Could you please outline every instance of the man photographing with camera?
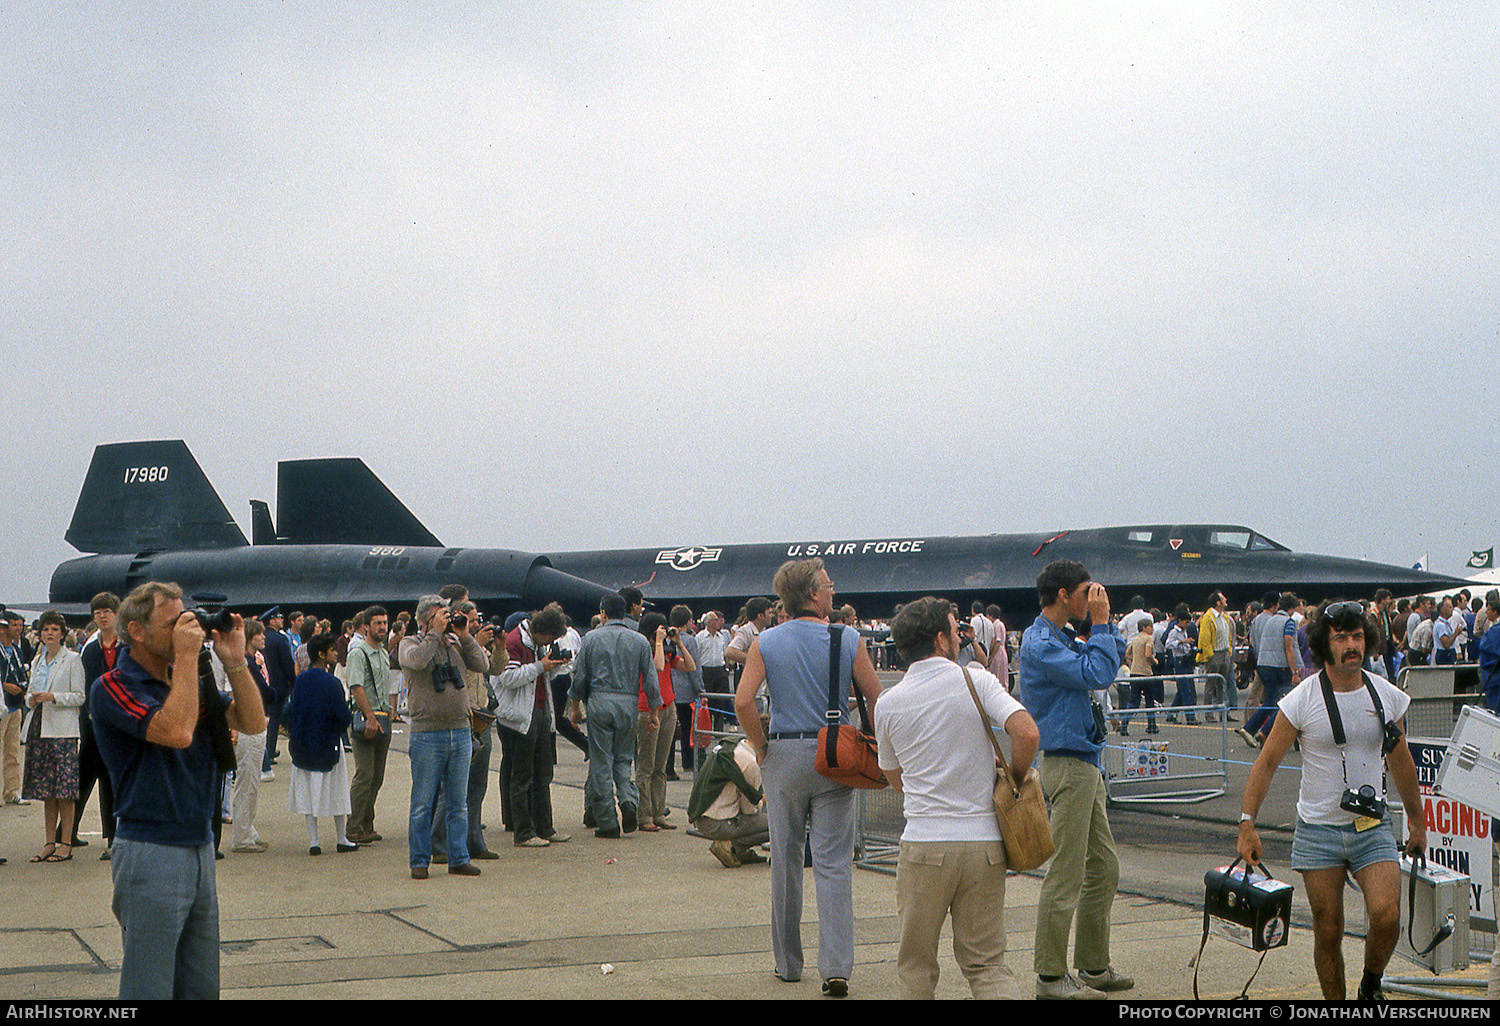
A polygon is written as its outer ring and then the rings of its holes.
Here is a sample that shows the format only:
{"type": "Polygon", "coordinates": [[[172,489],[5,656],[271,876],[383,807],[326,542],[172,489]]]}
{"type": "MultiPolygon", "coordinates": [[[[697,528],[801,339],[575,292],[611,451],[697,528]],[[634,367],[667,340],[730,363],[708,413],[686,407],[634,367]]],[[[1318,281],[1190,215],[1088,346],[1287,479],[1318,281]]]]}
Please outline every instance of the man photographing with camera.
{"type": "Polygon", "coordinates": [[[180,587],[150,581],[135,588],[120,606],[116,625],[128,647],[92,690],[89,704],[97,743],[114,789],[116,832],[112,847],[113,911],[122,928],[121,1000],[219,998],[219,932],[214,850],[211,822],[226,749],[232,767],[229,729],[258,734],[268,726],[259,690],[247,666],[243,620],[237,614],[210,614],[184,609],[180,587]],[[213,648],[226,670],[232,693],[226,699],[210,679],[202,682],[200,657],[207,635],[212,627],[213,648]]]}
{"type": "MultiPolygon", "coordinates": [[[[464,667],[479,673],[489,672],[490,656],[470,633],[467,615],[451,615],[448,602],[436,594],[419,598],[415,617],[419,630],[401,641],[398,657],[407,683],[410,727],[409,750],[412,778],[408,832],[411,878],[427,880],[432,859],[432,822],[438,793],[444,794],[449,875],[478,876],[481,870],[472,863],[468,847],[467,789],[473,742],[464,667]]],[[[488,641],[492,632],[480,630],[488,641]]]]}
{"type": "Polygon", "coordinates": [[[1049,864],[1038,901],[1033,958],[1038,999],[1099,1000],[1107,992],[1133,988],[1134,979],[1117,971],[1110,963],[1110,915],[1119,880],[1119,864],[1108,819],[1101,756],[1105,741],[1104,715],[1091,693],[1109,688],[1125,655],[1125,644],[1111,623],[1108,594],[1079,562],[1058,559],[1047,565],[1037,579],[1041,614],[1024,632],[1019,657],[1020,698],[1037,725],[1043,757],[1038,775],[1051,803],[1050,823],[1056,851],[1049,864]],[[1068,972],[1067,945],[1075,914],[1077,920],[1074,962],[1078,975],[1068,972]],[[1086,626],[1082,634],[1073,624],[1086,626]]]}
{"type": "Polygon", "coordinates": [[[496,718],[512,759],[509,786],[514,846],[544,847],[569,840],[569,836],[555,831],[550,791],[556,754],[555,731],[556,718],[550,684],[552,676],[569,664],[575,652],[564,650],[558,642],[566,635],[566,620],[562,608],[554,603],[520,622],[502,641],[508,661],[498,676],[496,718]]]}
{"type": "Polygon", "coordinates": [[[1344,932],[1343,895],[1346,873],[1352,873],[1365,899],[1368,923],[1363,974],[1358,991],[1358,1000],[1383,1000],[1379,982],[1399,936],[1401,871],[1384,789],[1388,772],[1394,781],[1405,809],[1408,834],[1406,853],[1425,852],[1425,826],[1416,770],[1403,733],[1403,717],[1411,700],[1403,691],[1362,669],[1367,654],[1380,643],[1379,627],[1358,602],[1335,602],[1322,605],[1308,627],[1308,642],[1319,672],[1302,681],[1278,703],[1278,715],[1252,770],[1245,789],[1237,847],[1240,857],[1259,864],[1263,850],[1254,822],[1276,770],[1295,740],[1300,742],[1303,763],[1290,865],[1303,875],[1314,922],[1314,964],[1325,999],[1344,1000],[1347,991],[1341,944],[1344,932]]]}

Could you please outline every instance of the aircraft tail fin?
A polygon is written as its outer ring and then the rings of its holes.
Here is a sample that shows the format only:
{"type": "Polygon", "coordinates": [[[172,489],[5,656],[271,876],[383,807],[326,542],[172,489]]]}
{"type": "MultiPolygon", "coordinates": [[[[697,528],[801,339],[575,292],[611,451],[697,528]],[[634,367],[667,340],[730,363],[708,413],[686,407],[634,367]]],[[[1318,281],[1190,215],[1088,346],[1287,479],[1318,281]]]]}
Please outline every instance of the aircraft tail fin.
{"type": "Polygon", "coordinates": [[[251,499],[250,503],[252,514],[252,533],[251,540],[253,545],[268,545],[277,543],[277,536],[268,505],[265,501],[251,499]]]}
{"type": "Polygon", "coordinates": [[[96,447],[65,539],[82,553],[129,553],[167,549],[220,549],[245,546],[248,542],[183,440],[104,444],[96,447]]]}
{"type": "Polygon", "coordinates": [[[278,463],[277,530],[280,544],[355,544],[441,547],[441,543],[358,457],[285,461],[278,463]]]}

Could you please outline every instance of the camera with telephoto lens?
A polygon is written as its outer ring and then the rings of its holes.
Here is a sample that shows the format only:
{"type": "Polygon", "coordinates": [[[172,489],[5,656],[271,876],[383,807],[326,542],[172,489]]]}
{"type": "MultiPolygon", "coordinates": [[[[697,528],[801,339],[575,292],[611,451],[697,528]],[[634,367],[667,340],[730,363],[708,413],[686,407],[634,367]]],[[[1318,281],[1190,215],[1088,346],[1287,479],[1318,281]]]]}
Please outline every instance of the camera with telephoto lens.
{"type": "Polygon", "coordinates": [[[220,633],[228,633],[233,630],[233,614],[228,609],[220,608],[194,608],[186,611],[192,614],[206,633],[216,631],[220,633]]]}
{"type": "Polygon", "coordinates": [[[458,613],[454,613],[450,615],[448,623],[448,628],[455,632],[464,630],[468,624],[468,618],[466,614],[458,613]]]}
{"type": "Polygon", "coordinates": [[[463,689],[465,685],[462,675],[457,667],[448,662],[434,662],[432,669],[433,690],[438,693],[443,693],[450,684],[456,688],[463,689]]]}
{"type": "Polygon", "coordinates": [[[192,598],[198,605],[185,611],[193,615],[206,634],[216,631],[226,634],[233,630],[233,613],[223,605],[227,600],[225,596],[219,595],[193,594],[192,598]]]}
{"type": "Polygon", "coordinates": [[[1387,802],[1382,798],[1377,797],[1373,785],[1365,784],[1356,789],[1346,788],[1339,805],[1341,809],[1357,815],[1379,820],[1384,818],[1387,811],[1387,802]]]}
{"type": "Polygon", "coordinates": [[[547,656],[548,659],[558,661],[567,661],[573,657],[573,653],[570,651],[561,647],[559,643],[554,641],[550,644],[547,656]]]}

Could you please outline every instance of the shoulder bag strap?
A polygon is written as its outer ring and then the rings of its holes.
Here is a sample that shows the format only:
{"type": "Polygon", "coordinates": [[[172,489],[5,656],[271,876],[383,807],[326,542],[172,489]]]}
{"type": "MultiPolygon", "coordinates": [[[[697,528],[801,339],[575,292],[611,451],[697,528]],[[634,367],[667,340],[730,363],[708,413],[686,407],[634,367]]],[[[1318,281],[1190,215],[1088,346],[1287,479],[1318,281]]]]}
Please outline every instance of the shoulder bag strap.
{"type": "Polygon", "coordinates": [[[969,690],[981,717],[987,735],[998,759],[1003,763],[1005,761],[1000,747],[995,737],[994,730],[990,720],[979,699],[970,674],[966,667],[960,666],[962,672],[969,690]]]}
{"type": "Polygon", "coordinates": [[[838,682],[841,659],[840,635],[842,631],[842,625],[829,625],[828,630],[830,642],[829,657],[829,678],[826,719],[830,725],[836,725],[840,715],[838,682]]]}
{"type": "Polygon", "coordinates": [[[829,625],[828,629],[830,641],[829,672],[829,679],[826,718],[826,725],[824,729],[825,761],[829,767],[837,766],[837,745],[839,728],[838,686],[841,650],[841,637],[842,627],[838,625],[829,625]]]}
{"type": "MultiPolygon", "coordinates": [[[[828,691],[838,691],[838,670],[843,665],[838,661],[843,653],[843,624],[828,624],[828,635],[834,654],[829,655],[829,678],[832,682],[829,686],[828,691]]],[[[870,711],[864,701],[864,691],[859,690],[859,684],[853,684],[853,702],[859,710],[859,733],[874,733],[874,727],[870,725],[870,711]]],[[[836,705],[829,704],[829,708],[838,709],[836,705]]]]}

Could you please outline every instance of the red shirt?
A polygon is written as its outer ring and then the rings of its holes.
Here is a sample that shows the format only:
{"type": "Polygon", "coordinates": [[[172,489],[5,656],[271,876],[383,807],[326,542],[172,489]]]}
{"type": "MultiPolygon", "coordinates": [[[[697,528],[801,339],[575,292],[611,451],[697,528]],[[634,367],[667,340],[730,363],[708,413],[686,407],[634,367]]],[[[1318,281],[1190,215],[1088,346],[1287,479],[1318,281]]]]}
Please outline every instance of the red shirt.
{"type": "MultiPolygon", "coordinates": [[[[669,706],[674,704],[674,694],[672,689],[671,672],[678,662],[678,656],[675,652],[666,656],[665,663],[665,669],[658,671],[658,682],[663,706],[669,706]]],[[[638,710],[642,712],[648,711],[647,697],[642,686],[638,698],[638,710]]]]}

